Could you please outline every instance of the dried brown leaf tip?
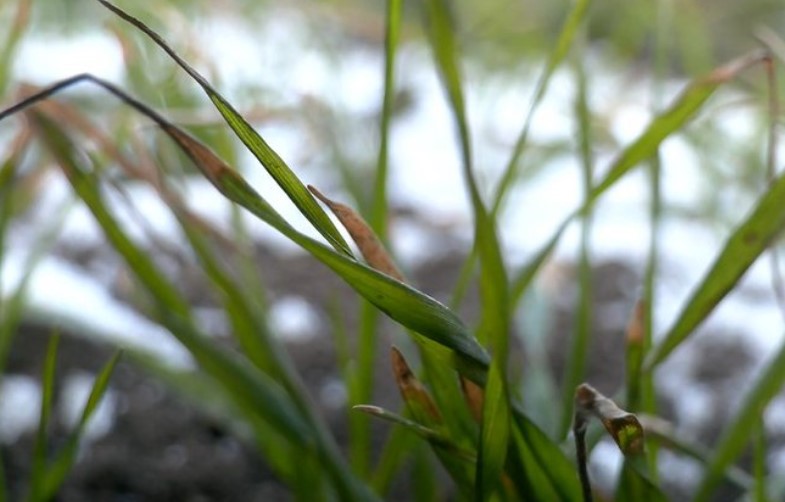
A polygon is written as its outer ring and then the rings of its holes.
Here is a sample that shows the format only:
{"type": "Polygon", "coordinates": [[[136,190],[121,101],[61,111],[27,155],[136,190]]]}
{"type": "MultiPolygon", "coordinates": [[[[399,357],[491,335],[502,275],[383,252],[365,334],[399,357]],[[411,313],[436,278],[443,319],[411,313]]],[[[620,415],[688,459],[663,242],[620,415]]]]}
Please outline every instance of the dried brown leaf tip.
{"type": "Polygon", "coordinates": [[[484,390],[479,386],[470,380],[462,376],[460,376],[460,382],[462,391],[472,416],[477,423],[481,423],[482,419],[482,413],[484,402],[484,390]]]}
{"type": "Polygon", "coordinates": [[[608,432],[625,455],[636,455],[643,452],[644,442],[644,431],[637,417],[633,414],[619,408],[615,403],[588,384],[584,383],[577,387],[575,396],[576,414],[576,423],[586,421],[589,415],[593,415],[601,421],[608,432]]]}
{"type": "Polygon", "coordinates": [[[192,160],[195,164],[209,180],[220,189],[222,180],[226,174],[233,171],[222,159],[209,148],[187,133],[171,124],[167,123],[158,123],[164,130],[183,150],[192,160]]]}
{"type": "Polygon", "coordinates": [[[629,344],[642,345],[644,339],[645,323],[646,305],[644,300],[638,300],[634,308],[630,319],[627,326],[626,335],[627,343],[629,344]]]}
{"type": "Polygon", "coordinates": [[[427,425],[434,424],[438,424],[442,422],[442,417],[437,407],[427,390],[412,372],[408,364],[402,354],[396,347],[391,347],[391,360],[393,372],[402,397],[413,416],[419,422],[427,425]]]}
{"type": "Polygon", "coordinates": [[[311,193],[327,206],[339,220],[346,229],[357,246],[366,262],[373,268],[394,278],[401,282],[405,282],[404,278],[393,262],[389,254],[367,222],[355,211],[348,206],[325,197],[315,186],[307,185],[311,193]]]}

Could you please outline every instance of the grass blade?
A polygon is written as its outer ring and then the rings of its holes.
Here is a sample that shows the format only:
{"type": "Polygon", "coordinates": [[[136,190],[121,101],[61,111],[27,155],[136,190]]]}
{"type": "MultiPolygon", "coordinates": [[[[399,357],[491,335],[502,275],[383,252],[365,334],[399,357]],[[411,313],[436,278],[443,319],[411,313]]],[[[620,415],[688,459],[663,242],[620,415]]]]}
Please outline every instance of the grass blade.
{"type": "Polygon", "coordinates": [[[47,459],[47,431],[51,417],[54,397],[55,375],[57,353],[60,336],[54,333],[50,338],[45,358],[42,379],[42,394],[39,423],[35,439],[30,478],[30,484],[28,502],[37,502],[45,500],[43,491],[47,459]]]}
{"type": "Polygon", "coordinates": [[[675,349],[702,323],[715,307],[736,284],[747,270],[764,251],[785,226],[785,181],[785,176],[780,176],[758,200],[757,205],[731,235],[701,282],[684,306],[677,319],[662,341],[654,347],[646,360],[646,368],[650,370],[666,359],[669,354],[675,349]]]}
{"type": "Polygon", "coordinates": [[[698,487],[694,500],[698,502],[710,500],[712,491],[723,477],[725,472],[750,442],[750,431],[755,430],[759,420],[770,401],[777,395],[785,383],[785,344],[783,344],[777,353],[766,366],[750,392],[745,397],[741,406],[730,425],[724,431],[713,456],[698,487]]]}
{"type": "Polygon", "coordinates": [[[321,234],[339,251],[347,255],[351,255],[349,247],[333,223],[307,190],[305,186],[282,159],[235,109],[230,103],[214,89],[208,81],[184,60],[155,32],[139,20],[105,0],[97,0],[105,7],[141,31],[160,47],[195,81],[200,85],[237,136],[254,155],[302,213],[321,234]]]}
{"type": "Polygon", "coordinates": [[[43,482],[43,500],[51,500],[56,494],[76,460],[80,439],[89,420],[98,407],[108,387],[111,376],[121,355],[121,351],[117,351],[101,370],[95,380],[87,401],[83,409],[81,417],[75,429],[70,435],[65,446],[58,454],[54,461],[47,468],[43,482]]]}

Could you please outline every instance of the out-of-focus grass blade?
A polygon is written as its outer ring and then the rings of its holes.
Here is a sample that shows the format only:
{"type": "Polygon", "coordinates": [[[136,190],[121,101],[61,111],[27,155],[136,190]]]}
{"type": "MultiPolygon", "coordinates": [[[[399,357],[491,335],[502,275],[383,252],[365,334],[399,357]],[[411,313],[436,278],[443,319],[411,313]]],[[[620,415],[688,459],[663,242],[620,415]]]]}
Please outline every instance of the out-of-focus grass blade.
{"type": "MultiPolygon", "coordinates": [[[[708,464],[711,456],[711,451],[703,445],[678,434],[672,424],[658,417],[642,414],[637,416],[644,428],[648,440],[656,440],[659,445],[672,451],[689,457],[704,465],[708,464]]],[[[752,485],[753,481],[749,474],[735,466],[729,466],[724,473],[725,479],[743,490],[748,490],[752,485]]]]}
{"type": "Polygon", "coordinates": [[[785,382],[785,344],[783,344],[776,355],[770,361],[757,380],[751,391],[746,395],[741,406],[730,425],[724,431],[696,492],[694,500],[698,502],[710,500],[713,490],[722,478],[724,473],[732,463],[750,443],[750,431],[754,430],[755,426],[769,403],[779,392],[785,382]]]}
{"type": "Polygon", "coordinates": [[[518,166],[522,157],[534,115],[546,92],[555,69],[562,63],[574,41],[586,16],[591,0],[576,0],[563,25],[556,43],[549,55],[544,72],[539,78],[534,92],[534,96],[528,110],[524,123],[513,148],[512,154],[507,164],[494,196],[491,213],[494,216],[498,214],[502,206],[505,196],[515,180],[518,166]]]}
{"type": "Polygon", "coordinates": [[[690,120],[720,85],[736,77],[738,73],[764,60],[766,56],[763,51],[755,51],[715,69],[709,75],[691,82],[671,106],[655,118],[638,138],[629,146],[625,148],[613,163],[604,178],[593,188],[591,196],[587,204],[593,202],[635,166],[655,153],[664,139],[680,129],[690,120]]]}
{"type": "MultiPolygon", "coordinates": [[[[593,313],[593,278],[591,258],[592,207],[590,203],[583,209],[580,220],[580,248],[578,252],[578,302],[566,369],[562,386],[561,420],[557,438],[566,438],[572,419],[572,392],[585,378],[585,374],[591,340],[593,313]]],[[[574,113],[576,117],[578,142],[580,156],[582,187],[585,201],[591,197],[594,168],[594,162],[591,147],[591,119],[588,98],[589,90],[587,73],[583,63],[584,52],[579,48],[589,43],[582,29],[582,35],[572,59],[577,82],[577,90],[575,98],[574,113]]]]}
{"type": "Polygon", "coordinates": [[[387,0],[385,44],[384,83],[382,110],[380,124],[380,144],[374,182],[373,198],[370,217],[370,224],[380,238],[385,241],[387,231],[387,185],[388,173],[390,128],[393,116],[395,97],[395,62],[401,26],[403,0],[387,0]]]}
{"type": "Polygon", "coordinates": [[[78,450],[78,444],[88,422],[97,408],[108,387],[110,378],[121,355],[118,350],[104,366],[96,378],[87,401],[84,406],[80,420],[68,439],[66,444],[46,471],[43,483],[43,500],[51,500],[64,481],[66,476],[75,462],[78,450]]]}
{"type": "Polygon", "coordinates": [[[737,283],[746,271],[764,251],[785,226],[785,176],[780,176],[758,200],[756,206],[729,238],[703,279],[686,303],[677,319],[662,341],[653,348],[646,360],[646,368],[650,370],[666,359],[668,355],[684,341],[737,283]]]}
{"type": "Polygon", "coordinates": [[[155,32],[139,20],[105,0],[97,0],[103,5],[120,17],[140,30],[167,53],[170,57],[200,85],[237,136],[255,156],[303,214],[335,249],[347,255],[351,255],[348,245],[327,215],[317,203],[303,184],[280,157],[242,116],[212,87],[208,81],[184,60],[155,32]]]}
{"type": "Polygon", "coordinates": [[[39,131],[46,145],[59,163],[75,191],[92,212],[110,242],[132,267],[132,270],[153,296],[159,308],[160,319],[170,330],[192,353],[205,370],[222,383],[237,401],[241,409],[254,414],[261,413],[295,444],[307,444],[311,441],[310,432],[282,394],[277,385],[259,372],[253,372],[223,350],[209,343],[191,324],[189,307],[173,285],[168,282],[149,257],[136,246],[121,229],[106,207],[102,199],[95,174],[87,172],[81,165],[70,138],[54,123],[43,115],[31,112],[29,116],[39,131]]]}
{"type": "Polygon", "coordinates": [[[7,85],[11,82],[11,67],[12,57],[25,30],[29,25],[30,13],[32,0],[22,0],[16,3],[16,11],[6,38],[2,42],[0,46],[0,96],[4,95],[7,89],[7,85]]]}
{"type": "Polygon", "coordinates": [[[44,500],[44,484],[48,445],[47,444],[47,431],[51,417],[54,395],[56,359],[59,342],[59,334],[53,334],[50,338],[45,358],[42,379],[42,395],[39,422],[33,452],[28,499],[29,502],[38,502],[44,500]]]}
{"type": "MultiPolygon", "coordinates": [[[[637,164],[655,154],[662,141],[679,130],[689,121],[720,85],[732,79],[741,71],[763,60],[767,56],[759,50],[716,69],[707,76],[691,82],[671,106],[655,118],[633,144],[625,148],[613,163],[604,178],[593,187],[591,194],[582,209],[592,204],[637,164]]],[[[522,268],[512,282],[511,295],[513,306],[518,301],[550,253],[569,224],[582,211],[578,210],[570,214],[558,228],[552,237],[526,266],[522,268]]]]}
{"type": "Polygon", "coordinates": [[[625,367],[626,397],[627,406],[634,410],[641,401],[642,386],[641,369],[643,364],[645,331],[645,317],[647,306],[641,299],[636,304],[627,326],[625,339],[626,345],[626,349],[625,353],[626,363],[625,367]]]}

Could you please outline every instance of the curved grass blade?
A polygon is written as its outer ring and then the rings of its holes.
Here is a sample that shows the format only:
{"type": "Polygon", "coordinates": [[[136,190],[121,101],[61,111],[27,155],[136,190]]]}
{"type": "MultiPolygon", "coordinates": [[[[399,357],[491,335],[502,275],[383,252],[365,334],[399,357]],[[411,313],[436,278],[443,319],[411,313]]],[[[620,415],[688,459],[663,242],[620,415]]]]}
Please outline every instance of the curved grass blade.
{"type": "Polygon", "coordinates": [[[682,343],[706,318],[716,306],[737,283],[752,264],[767,248],[772,241],[785,227],[785,176],[781,175],[759,199],[756,206],[729,238],[703,279],[683,308],[677,319],[662,341],[654,347],[646,360],[646,369],[650,370],[666,359],[668,355],[682,343]]]}
{"type": "Polygon", "coordinates": [[[585,435],[589,420],[593,416],[600,420],[608,433],[614,440],[625,457],[625,463],[619,489],[625,500],[666,500],[659,496],[659,491],[648,479],[645,472],[644,441],[644,430],[636,416],[619,408],[614,402],[597,391],[589,385],[584,383],[577,387],[575,394],[575,407],[573,427],[584,501],[589,502],[593,497],[588,473],[585,435]]]}
{"type": "Polygon", "coordinates": [[[147,255],[140,250],[123,232],[106,207],[102,199],[95,175],[88,172],[81,166],[70,138],[56,125],[43,115],[32,112],[28,115],[40,131],[46,145],[55,157],[75,191],[92,212],[110,242],[132,267],[133,271],[156,300],[162,320],[174,335],[189,349],[204,368],[230,389],[242,408],[248,410],[258,406],[260,410],[265,410],[267,418],[296,444],[308,444],[310,434],[295,412],[288,407],[276,384],[270,381],[261,382],[262,373],[250,373],[248,368],[238,363],[224,351],[207,342],[191,324],[189,308],[172,284],[168,282],[147,255]]]}
{"type": "Polygon", "coordinates": [[[715,69],[708,75],[690,83],[671,106],[653,120],[646,129],[632,144],[625,148],[613,163],[604,178],[594,187],[586,204],[588,206],[639,163],[651,157],[666,138],[683,127],[697,112],[721,85],[733,79],[742,71],[769,58],[765,51],[756,50],[715,69]]]}
{"type": "Polygon", "coordinates": [[[751,441],[750,432],[754,430],[769,402],[777,395],[785,383],[785,344],[783,344],[774,358],[770,361],[757,380],[751,391],[746,395],[741,406],[730,425],[724,431],[713,456],[698,487],[694,500],[698,502],[711,500],[712,491],[723,477],[725,472],[751,441]]]}
{"type": "MultiPolygon", "coordinates": [[[[214,186],[227,198],[243,207],[296,243],[332,269],[360,294],[393,319],[405,326],[456,352],[454,364],[476,381],[482,380],[484,372],[490,361],[484,350],[470,334],[465,326],[454,313],[432,298],[412,288],[370,268],[345,255],[337,253],[328,247],[294,229],[235,171],[228,166],[208,148],[183,131],[174,126],[156,112],[110,83],[87,74],[82,74],[59,82],[1,112],[0,120],[54,94],[60,90],[81,81],[89,81],[104,88],[158,124],[185,152],[214,186]]],[[[172,296],[170,287],[162,287],[160,294],[167,296],[167,302],[177,305],[177,312],[183,312],[186,307],[176,294],[172,296]]],[[[147,268],[148,262],[144,259],[142,266],[147,268]]]]}
{"type": "Polygon", "coordinates": [[[301,212],[322,235],[340,252],[351,256],[351,251],[333,223],[307,190],[304,185],[283,160],[225,98],[216,91],[209,82],[183,59],[154,31],[138,19],[105,0],[97,0],[105,7],[141,31],[160,47],[195,81],[200,85],[237,136],[254,155],[301,212]]]}

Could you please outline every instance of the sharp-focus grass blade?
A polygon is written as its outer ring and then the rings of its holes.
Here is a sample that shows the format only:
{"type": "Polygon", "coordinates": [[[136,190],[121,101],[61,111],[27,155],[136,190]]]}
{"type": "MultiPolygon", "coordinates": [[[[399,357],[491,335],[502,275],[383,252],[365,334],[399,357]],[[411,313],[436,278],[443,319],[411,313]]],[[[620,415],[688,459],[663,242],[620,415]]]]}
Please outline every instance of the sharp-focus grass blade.
{"type": "Polygon", "coordinates": [[[87,401],[84,406],[80,420],[68,439],[66,444],[46,471],[43,483],[43,500],[50,500],[54,497],[74,463],[77,455],[79,442],[87,424],[100,403],[108,387],[111,376],[121,355],[119,350],[104,366],[96,378],[87,401]]]}
{"type": "Polygon", "coordinates": [[[280,157],[242,116],[210,85],[208,81],[184,60],[155,32],[139,20],[105,0],[98,1],[120,17],[140,30],[160,47],[185,71],[200,85],[237,136],[255,156],[302,213],[335,249],[347,255],[351,255],[351,251],[336,227],[310,194],[304,185],[280,157]]]}
{"type": "Polygon", "coordinates": [[[4,95],[7,89],[7,85],[12,81],[12,70],[11,65],[12,61],[12,57],[25,30],[29,25],[30,15],[32,0],[22,0],[16,3],[16,11],[10,27],[7,32],[7,37],[5,37],[0,46],[0,95],[4,95]]]}
{"type": "Polygon", "coordinates": [[[685,305],[677,319],[662,341],[653,348],[646,361],[646,368],[650,370],[666,359],[668,355],[684,341],[737,283],[752,264],[767,248],[772,241],[782,230],[785,225],[785,176],[780,176],[758,200],[757,205],[731,235],[702,281],[685,305]]]}
{"type": "Polygon", "coordinates": [[[768,364],[752,388],[743,401],[731,424],[725,429],[708,466],[694,498],[695,502],[711,500],[712,491],[716,486],[732,463],[750,443],[750,431],[755,430],[756,425],[770,401],[777,395],[785,382],[785,344],[783,344],[776,355],[768,364]]]}
{"type": "MultiPolygon", "coordinates": [[[[230,168],[205,146],[167,121],[160,115],[113,85],[89,75],[78,75],[58,83],[0,113],[0,120],[75,83],[85,80],[92,82],[106,89],[160,125],[196,164],[207,178],[230,200],[240,205],[282,233],[332,269],[359,293],[392,318],[407,327],[455,351],[456,357],[455,363],[468,376],[476,381],[481,381],[490,359],[483,349],[469,333],[465,326],[455,314],[435,300],[348,257],[333,250],[293,229],[238,173],[230,168]]],[[[175,312],[184,312],[187,307],[172,291],[172,287],[164,287],[160,294],[167,296],[167,302],[177,306],[175,312]]],[[[141,264],[145,275],[152,274],[145,259],[141,264]]],[[[118,233],[110,228],[107,233],[114,234],[118,233]]]]}

